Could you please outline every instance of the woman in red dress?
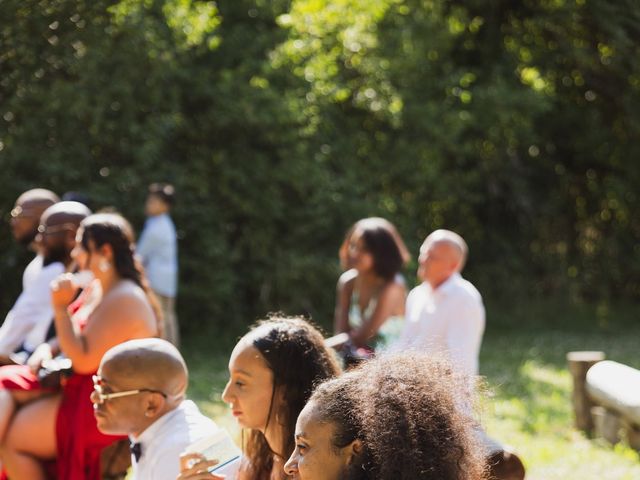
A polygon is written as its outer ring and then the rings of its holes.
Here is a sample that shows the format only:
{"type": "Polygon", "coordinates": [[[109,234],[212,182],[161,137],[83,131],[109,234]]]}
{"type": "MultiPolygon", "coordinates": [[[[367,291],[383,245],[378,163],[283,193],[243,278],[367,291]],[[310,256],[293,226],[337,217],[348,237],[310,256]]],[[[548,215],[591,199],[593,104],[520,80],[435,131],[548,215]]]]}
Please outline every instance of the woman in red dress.
{"type": "MultiPolygon", "coordinates": [[[[71,304],[78,288],[69,274],[61,275],[52,285],[52,299],[55,315],[55,323],[60,351],[72,361],[74,374],[64,386],[61,393],[38,399],[22,407],[13,418],[2,446],[2,460],[10,478],[39,480],[47,478],[43,461],[57,459],[57,477],[61,480],[100,480],[100,454],[102,449],[121,438],[101,434],[97,429],[89,397],[93,387],[91,376],[96,372],[103,354],[112,347],[127,340],[160,335],[157,310],[135,261],[132,229],[126,220],[118,214],[94,214],[84,220],[78,230],[77,245],[72,254],[80,269],[91,271],[95,279],[76,301],[71,304]]],[[[44,359],[56,353],[45,349],[37,351],[44,359]]]]}

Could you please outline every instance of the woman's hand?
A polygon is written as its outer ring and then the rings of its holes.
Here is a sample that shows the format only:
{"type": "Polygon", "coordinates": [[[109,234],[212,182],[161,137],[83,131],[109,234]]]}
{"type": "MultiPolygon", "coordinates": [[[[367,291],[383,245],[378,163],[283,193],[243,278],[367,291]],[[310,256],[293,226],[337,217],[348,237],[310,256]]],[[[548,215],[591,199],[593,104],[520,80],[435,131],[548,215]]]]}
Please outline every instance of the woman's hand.
{"type": "Polygon", "coordinates": [[[73,281],[73,276],[68,272],[57,277],[51,284],[51,298],[54,311],[62,310],[67,308],[69,304],[73,301],[78,290],[77,286],[73,281]]]}
{"type": "Polygon", "coordinates": [[[36,349],[28,359],[27,364],[33,374],[36,374],[44,361],[52,360],[53,356],[51,347],[48,343],[44,343],[39,345],[36,349]]]}
{"type": "Polygon", "coordinates": [[[207,460],[201,453],[185,453],[180,456],[180,474],[176,480],[224,480],[226,476],[214,475],[207,470],[219,463],[217,460],[207,460]]]}

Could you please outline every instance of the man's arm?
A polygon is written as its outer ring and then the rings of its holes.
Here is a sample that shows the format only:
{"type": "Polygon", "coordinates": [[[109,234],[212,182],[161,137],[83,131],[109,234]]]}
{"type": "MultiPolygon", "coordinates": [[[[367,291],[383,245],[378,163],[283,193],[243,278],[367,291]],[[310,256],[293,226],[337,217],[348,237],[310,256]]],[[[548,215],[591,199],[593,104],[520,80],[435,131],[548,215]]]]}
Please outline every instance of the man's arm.
{"type": "Polygon", "coordinates": [[[141,257],[143,264],[146,265],[150,257],[157,253],[162,247],[165,242],[165,238],[170,234],[160,222],[147,222],[136,246],[136,253],[141,257]]]}

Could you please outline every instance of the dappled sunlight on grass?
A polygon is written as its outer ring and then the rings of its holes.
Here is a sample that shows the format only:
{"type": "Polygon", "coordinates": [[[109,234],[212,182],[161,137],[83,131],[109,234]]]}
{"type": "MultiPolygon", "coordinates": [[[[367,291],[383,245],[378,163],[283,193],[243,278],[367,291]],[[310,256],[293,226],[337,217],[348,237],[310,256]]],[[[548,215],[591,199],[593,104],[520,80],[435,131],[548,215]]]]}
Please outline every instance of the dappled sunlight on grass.
{"type": "Polygon", "coordinates": [[[637,341],[629,341],[629,331],[625,336],[601,335],[560,332],[510,332],[503,335],[488,336],[484,342],[481,364],[491,396],[483,401],[483,423],[490,435],[514,447],[521,456],[527,468],[527,480],[565,480],[569,479],[594,480],[627,480],[640,478],[640,459],[638,453],[623,444],[612,446],[601,440],[591,440],[573,427],[573,414],[571,401],[572,381],[566,366],[565,356],[567,351],[593,348],[604,350],[611,357],[638,361],[637,341]]]}

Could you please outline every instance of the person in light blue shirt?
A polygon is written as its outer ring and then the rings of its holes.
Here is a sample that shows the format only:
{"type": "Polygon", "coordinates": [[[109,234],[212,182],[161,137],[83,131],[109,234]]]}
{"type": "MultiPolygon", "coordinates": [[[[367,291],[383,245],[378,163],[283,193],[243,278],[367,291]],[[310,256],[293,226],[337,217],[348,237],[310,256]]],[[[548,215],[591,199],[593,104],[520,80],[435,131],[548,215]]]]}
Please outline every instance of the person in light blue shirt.
{"type": "Polygon", "coordinates": [[[136,250],[144,266],[151,287],[157,296],[163,312],[164,337],[175,345],[179,345],[179,332],[175,310],[175,301],[177,293],[177,276],[178,270],[176,229],[170,215],[170,211],[174,201],[174,188],[171,184],[155,183],[150,185],[145,207],[147,218],[145,225],[138,242],[136,250]]]}

